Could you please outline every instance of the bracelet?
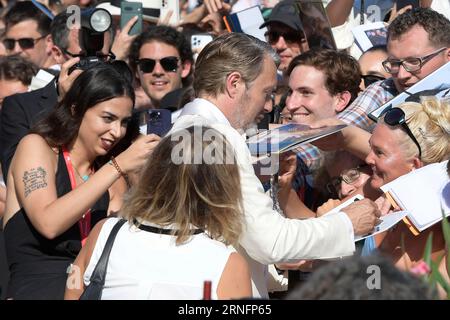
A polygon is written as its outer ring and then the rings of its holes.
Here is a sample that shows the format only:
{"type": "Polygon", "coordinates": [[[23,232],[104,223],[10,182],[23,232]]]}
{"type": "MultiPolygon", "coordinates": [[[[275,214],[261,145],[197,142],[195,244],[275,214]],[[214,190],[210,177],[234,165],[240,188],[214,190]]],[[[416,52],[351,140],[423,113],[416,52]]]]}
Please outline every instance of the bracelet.
{"type": "Polygon", "coordinates": [[[112,165],[117,171],[120,175],[121,176],[124,178],[126,182],[128,187],[130,187],[131,186],[129,181],[128,178],[127,174],[124,173],[118,164],[115,158],[114,159],[113,155],[108,163],[108,164],[112,165]]]}

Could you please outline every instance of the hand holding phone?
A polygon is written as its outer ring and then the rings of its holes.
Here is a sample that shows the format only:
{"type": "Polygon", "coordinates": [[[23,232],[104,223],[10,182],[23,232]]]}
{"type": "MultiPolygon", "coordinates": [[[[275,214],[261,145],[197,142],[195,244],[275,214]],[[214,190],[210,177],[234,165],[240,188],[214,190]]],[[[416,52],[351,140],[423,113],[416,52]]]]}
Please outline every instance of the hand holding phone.
{"type": "Polygon", "coordinates": [[[142,3],[138,2],[133,2],[121,1],[121,20],[120,24],[122,30],[128,22],[136,16],[138,17],[137,21],[134,24],[129,31],[129,35],[136,35],[142,33],[142,3]]]}
{"type": "Polygon", "coordinates": [[[170,130],[172,125],[171,120],[171,112],[166,109],[154,109],[152,110],[148,110],[147,115],[147,134],[155,134],[162,137],[170,130]]]}
{"type": "Polygon", "coordinates": [[[179,0],[162,0],[161,6],[161,10],[160,19],[164,19],[168,17],[168,13],[171,12],[171,15],[169,20],[164,22],[167,24],[171,26],[178,26],[178,25],[180,21],[180,13],[179,0]]]}

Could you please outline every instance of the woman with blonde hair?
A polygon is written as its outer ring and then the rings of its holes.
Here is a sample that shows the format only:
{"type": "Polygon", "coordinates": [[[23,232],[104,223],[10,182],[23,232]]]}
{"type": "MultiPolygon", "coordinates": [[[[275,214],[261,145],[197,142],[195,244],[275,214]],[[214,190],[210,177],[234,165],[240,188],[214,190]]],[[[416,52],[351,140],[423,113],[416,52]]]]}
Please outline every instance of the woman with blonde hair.
{"type": "MultiPolygon", "coordinates": [[[[237,245],[243,226],[242,200],[239,171],[231,148],[225,138],[216,130],[205,127],[191,127],[165,137],[154,151],[140,175],[140,181],[126,200],[121,214],[129,221],[118,232],[109,259],[102,299],[202,299],[204,280],[212,281],[211,298],[222,299],[248,297],[252,295],[249,268],[244,258],[228,245],[237,245]]],[[[107,237],[118,219],[112,218],[101,222],[94,228],[85,246],[75,261],[76,271],[70,277],[70,283],[84,283],[78,288],[67,286],[65,299],[78,299],[89,282],[92,273],[103,250],[107,237]]]]}
{"type": "MultiPolygon", "coordinates": [[[[422,97],[420,102],[406,102],[388,110],[378,121],[372,134],[356,127],[347,127],[338,134],[332,137],[328,137],[315,143],[320,149],[331,150],[342,148],[365,160],[372,170],[372,175],[365,185],[357,192],[370,198],[380,205],[380,209],[386,213],[390,206],[381,191],[380,187],[414,170],[429,164],[446,161],[450,156],[450,98],[439,99],[435,97],[422,97]]],[[[404,223],[401,222],[387,232],[375,237],[375,244],[379,250],[390,255],[399,267],[408,269],[421,260],[427,238],[433,231],[433,247],[432,258],[436,259],[444,254],[444,240],[440,223],[435,225],[414,236],[404,223]],[[401,245],[403,236],[404,250],[401,245]]],[[[334,118],[315,123],[313,127],[342,123],[334,118]]]]}
{"type": "MultiPolygon", "coordinates": [[[[404,103],[399,106],[388,111],[379,121],[370,139],[371,151],[366,158],[366,162],[372,167],[373,174],[369,181],[372,188],[378,188],[387,183],[392,181],[401,176],[428,164],[446,161],[450,156],[450,99],[444,99],[440,100],[434,97],[422,97],[421,103],[409,102],[404,103]]],[[[419,235],[415,236],[404,223],[399,223],[397,226],[378,238],[379,250],[392,256],[399,267],[408,269],[422,259],[427,239],[433,233],[432,259],[436,259],[444,253],[445,244],[441,224],[437,224],[423,231],[419,235]],[[401,244],[403,236],[404,250],[401,244]]]]}

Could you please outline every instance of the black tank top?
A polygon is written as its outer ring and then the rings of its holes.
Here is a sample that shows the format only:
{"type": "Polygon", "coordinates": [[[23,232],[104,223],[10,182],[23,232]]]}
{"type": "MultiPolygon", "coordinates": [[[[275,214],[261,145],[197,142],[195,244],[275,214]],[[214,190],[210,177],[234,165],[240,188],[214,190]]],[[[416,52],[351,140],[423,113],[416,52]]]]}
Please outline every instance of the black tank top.
{"type": "MultiPolygon", "coordinates": [[[[10,271],[10,280],[7,293],[7,298],[20,299],[63,299],[67,277],[67,270],[81,249],[81,241],[79,228],[77,223],[59,236],[52,240],[43,237],[34,227],[30,221],[23,207],[8,221],[4,229],[4,233],[8,263],[10,271]]],[[[56,174],[56,186],[58,198],[64,195],[72,190],[68,173],[62,152],[60,150],[58,158],[58,166],[56,174]]],[[[106,191],[91,209],[91,230],[97,222],[106,217],[109,201],[109,195],[106,191]]]]}

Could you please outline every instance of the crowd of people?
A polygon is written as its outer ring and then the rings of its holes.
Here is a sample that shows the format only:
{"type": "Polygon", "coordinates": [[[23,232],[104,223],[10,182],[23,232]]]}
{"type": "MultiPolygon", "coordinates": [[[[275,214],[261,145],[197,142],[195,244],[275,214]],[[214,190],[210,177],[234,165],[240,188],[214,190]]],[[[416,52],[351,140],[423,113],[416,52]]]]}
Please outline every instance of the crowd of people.
{"type": "Polygon", "coordinates": [[[446,86],[409,96],[406,102],[391,107],[375,121],[368,115],[450,61],[450,1],[421,1],[420,7],[396,9],[395,1],[323,0],[334,41],[325,41],[323,29],[316,20],[302,18],[297,12],[317,8],[294,0],[180,1],[180,21],[170,25],[170,14],[154,22],[145,9],[141,34],[128,34],[137,19],[132,19],[120,29],[120,7],[110,1],[75,1],[84,16],[108,9],[112,24],[106,30],[93,32],[83,24],[72,24],[73,12],[67,9],[74,1],[42,2],[1,0],[0,65],[0,155],[2,182],[0,189],[0,298],[5,299],[79,299],[91,284],[112,230],[120,226],[109,257],[102,299],[203,299],[205,281],[211,281],[211,299],[435,299],[446,296],[442,287],[433,292],[411,272],[422,260],[428,240],[432,234],[431,257],[447,282],[450,274],[447,264],[449,246],[440,222],[414,235],[403,220],[388,230],[355,243],[355,237],[370,234],[383,218],[397,210],[380,187],[432,163],[445,163],[450,157],[450,91],[446,86]],[[268,174],[261,168],[262,159],[251,155],[246,140],[253,134],[288,123],[295,123],[319,129],[325,126],[346,125],[341,131],[272,158],[277,170],[268,174]],[[369,23],[367,7],[379,4],[387,30],[385,43],[363,51],[349,35],[352,25],[369,23]],[[221,17],[255,5],[260,6],[265,22],[258,27],[265,30],[264,39],[228,30],[221,17]],[[151,111],[165,109],[171,112],[170,130],[166,135],[147,134],[147,120],[151,111]],[[381,278],[390,285],[373,290],[365,284],[367,266],[382,266],[381,278]],[[202,48],[191,48],[191,38],[198,35],[211,34],[213,39],[202,48]],[[332,210],[359,193],[364,198],[345,207],[332,210]]]}

